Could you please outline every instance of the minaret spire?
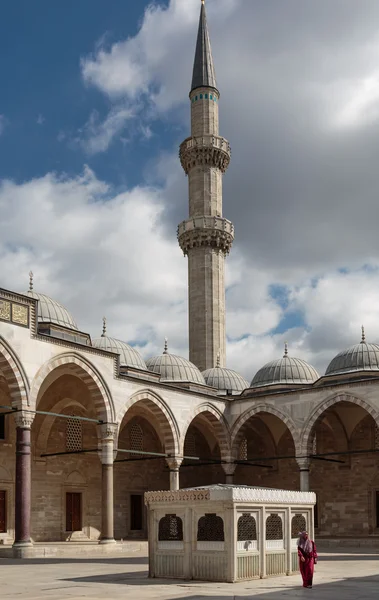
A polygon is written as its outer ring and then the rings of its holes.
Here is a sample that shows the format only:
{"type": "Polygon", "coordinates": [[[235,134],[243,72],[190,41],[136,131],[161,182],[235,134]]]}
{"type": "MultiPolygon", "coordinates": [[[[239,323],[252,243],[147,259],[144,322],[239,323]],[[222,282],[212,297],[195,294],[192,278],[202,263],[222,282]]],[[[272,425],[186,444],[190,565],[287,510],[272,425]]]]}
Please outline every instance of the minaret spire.
{"type": "Polygon", "coordinates": [[[178,228],[178,241],[184,255],[188,257],[189,331],[189,358],[201,371],[213,368],[217,364],[221,367],[225,367],[226,347],[225,310],[225,257],[230,251],[234,237],[234,225],[222,216],[222,176],[228,167],[230,160],[230,147],[228,141],[219,135],[219,92],[217,87],[204,1],[202,1],[190,95],[191,109],[191,136],[180,145],[180,162],[188,178],[189,190],[189,218],[181,223],[178,228]]]}
{"type": "Polygon", "coordinates": [[[209,34],[206,16],[205,4],[202,0],[197,40],[194,63],[191,91],[201,87],[207,87],[217,89],[216,77],[215,72],[212,54],[209,34]]]}

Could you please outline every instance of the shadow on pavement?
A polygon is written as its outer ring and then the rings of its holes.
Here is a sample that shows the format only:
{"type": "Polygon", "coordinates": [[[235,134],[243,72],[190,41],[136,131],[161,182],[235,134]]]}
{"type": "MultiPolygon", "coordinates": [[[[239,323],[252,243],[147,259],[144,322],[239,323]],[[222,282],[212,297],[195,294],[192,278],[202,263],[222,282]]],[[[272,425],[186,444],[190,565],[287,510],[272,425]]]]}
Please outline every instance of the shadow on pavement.
{"type": "Polygon", "coordinates": [[[99,564],[122,565],[148,565],[148,558],[145,556],[118,556],[116,557],[100,557],[92,558],[86,557],[64,558],[45,558],[23,559],[0,559],[0,564],[13,565],[40,565],[45,564],[49,565],[64,564],[76,564],[80,563],[85,564],[99,564]]]}

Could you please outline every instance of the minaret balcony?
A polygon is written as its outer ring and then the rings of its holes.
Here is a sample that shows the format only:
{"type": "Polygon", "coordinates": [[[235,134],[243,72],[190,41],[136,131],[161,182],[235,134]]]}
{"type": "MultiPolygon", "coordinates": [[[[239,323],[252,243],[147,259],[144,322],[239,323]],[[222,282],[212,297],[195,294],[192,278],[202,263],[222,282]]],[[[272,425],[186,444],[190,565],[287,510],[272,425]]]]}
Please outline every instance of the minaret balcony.
{"type": "Polygon", "coordinates": [[[203,135],[201,136],[187,138],[180,146],[179,155],[181,164],[186,174],[195,166],[204,165],[220,169],[224,173],[229,166],[231,154],[231,148],[229,142],[224,138],[220,136],[210,135],[203,135]]]}
{"type": "Polygon", "coordinates": [[[229,254],[234,238],[234,225],[228,220],[222,217],[210,216],[199,216],[183,221],[178,227],[177,236],[178,234],[178,241],[184,255],[187,255],[190,249],[198,247],[210,247],[221,251],[225,254],[229,254]]]}

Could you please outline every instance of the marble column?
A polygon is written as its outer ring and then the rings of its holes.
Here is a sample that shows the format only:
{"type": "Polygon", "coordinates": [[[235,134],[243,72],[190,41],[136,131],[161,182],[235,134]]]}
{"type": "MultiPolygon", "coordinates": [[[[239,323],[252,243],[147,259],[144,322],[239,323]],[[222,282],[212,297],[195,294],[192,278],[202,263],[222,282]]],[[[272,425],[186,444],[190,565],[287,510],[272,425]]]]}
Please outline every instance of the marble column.
{"type": "Polygon", "coordinates": [[[102,466],[102,518],[100,544],[107,544],[114,543],[114,488],[113,473],[114,453],[114,442],[117,431],[117,425],[113,424],[100,424],[101,446],[100,455],[102,466]]]}
{"type": "Polygon", "coordinates": [[[34,418],[34,414],[26,411],[15,412],[16,432],[16,474],[15,497],[15,535],[14,548],[20,548],[32,546],[31,535],[31,428],[34,418]]]}
{"type": "Polygon", "coordinates": [[[232,461],[230,462],[221,464],[226,476],[225,479],[226,484],[234,485],[233,484],[234,473],[237,465],[233,462],[232,461]]]}
{"type": "Polygon", "coordinates": [[[180,484],[179,471],[183,458],[181,457],[171,457],[166,459],[170,472],[170,490],[180,490],[180,484]]]}
{"type": "Polygon", "coordinates": [[[300,474],[300,491],[305,492],[306,492],[310,491],[309,474],[309,472],[310,462],[308,458],[297,458],[296,460],[299,466],[300,474]]]}

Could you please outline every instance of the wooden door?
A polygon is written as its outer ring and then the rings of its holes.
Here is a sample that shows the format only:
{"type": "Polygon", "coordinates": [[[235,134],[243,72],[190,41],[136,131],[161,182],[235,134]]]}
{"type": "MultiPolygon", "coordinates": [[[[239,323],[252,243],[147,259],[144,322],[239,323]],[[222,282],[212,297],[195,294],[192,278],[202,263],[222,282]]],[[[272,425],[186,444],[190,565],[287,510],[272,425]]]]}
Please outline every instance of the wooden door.
{"type": "Polygon", "coordinates": [[[7,531],[6,514],[6,491],[4,491],[0,490],[0,533],[4,533],[7,531]]]}
{"type": "Polygon", "coordinates": [[[70,532],[78,531],[82,530],[81,507],[81,493],[66,493],[66,531],[72,531],[70,532]]]}
{"type": "Polygon", "coordinates": [[[132,494],[130,497],[130,511],[131,519],[130,530],[143,530],[143,496],[140,494],[132,494]]]}

